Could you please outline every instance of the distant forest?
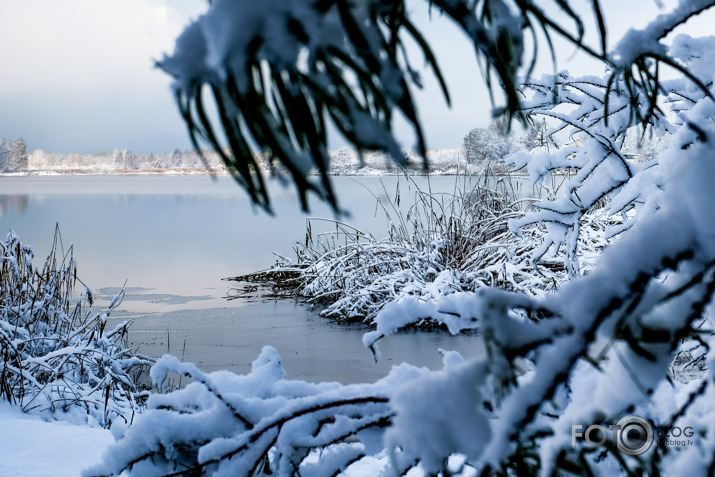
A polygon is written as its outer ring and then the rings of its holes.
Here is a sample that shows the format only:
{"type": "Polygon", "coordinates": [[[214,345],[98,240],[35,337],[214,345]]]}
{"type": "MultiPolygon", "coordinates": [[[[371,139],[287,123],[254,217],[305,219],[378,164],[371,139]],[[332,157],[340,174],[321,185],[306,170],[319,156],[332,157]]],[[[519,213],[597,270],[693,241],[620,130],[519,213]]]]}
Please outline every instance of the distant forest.
{"type": "MultiPolygon", "coordinates": [[[[45,152],[39,149],[28,154],[25,142],[22,138],[13,142],[0,138],[0,173],[61,174],[85,174],[204,173],[229,174],[219,154],[214,151],[205,151],[201,154],[194,150],[144,154],[137,154],[129,150],[101,151],[89,154],[45,152]]],[[[504,159],[517,151],[526,151],[546,153],[555,151],[560,147],[549,135],[545,123],[537,123],[521,136],[501,133],[498,123],[485,128],[475,128],[466,135],[462,147],[428,150],[427,156],[430,172],[437,174],[480,174],[487,170],[497,174],[509,170],[504,159]]],[[[330,173],[336,175],[369,175],[395,172],[399,170],[386,154],[369,152],[360,155],[354,150],[344,148],[330,153],[330,173]]],[[[640,164],[652,160],[670,137],[642,139],[635,135],[629,135],[622,145],[624,156],[640,164]]],[[[406,151],[411,171],[422,174],[422,159],[412,151],[406,151]]],[[[263,171],[272,171],[267,155],[258,153],[256,157],[257,162],[263,171]]],[[[579,145],[584,142],[577,137],[571,136],[563,140],[569,145],[579,145]]]]}
{"type": "MultiPolygon", "coordinates": [[[[177,149],[173,152],[138,154],[128,150],[101,151],[88,154],[48,152],[38,150],[28,153],[25,143],[21,138],[13,143],[0,138],[0,173],[59,174],[90,174],[203,173],[229,174],[219,155],[213,151],[203,151],[203,157],[193,149],[184,151],[177,149]]],[[[399,171],[393,162],[382,153],[364,153],[361,158],[355,151],[343,148],[331,153],[331,173],[339,175],[367,175],[399,171]]],[[[460,172],[477,173],[482,171],[484,165],[472,164],[466,165],[463,148],[430,150],[428,153],[430,172],[448,174],[460,172]]],[[[407,155],[416,173],[422,171],[422,161],[415,153],[407,151],[407,155]]],[[[264,171],[271,171],[267,156],[258,155],[258,162],[264,171]]]]}
{"type": "Polygon", "coordinates": [[[182,151],[178,149],[173,152],[142,154],[138,154],[128,150],[115,150],[111,152],[101,151],[89,154],[45,152],[41,150],[34,151],[28,155],[28,172],[81,173],[158,173],[174,171],[181,172],[205,172],[209,171],[217,173],[226,172],[225,168],[219,155],[214,152],[203,152],[204,159],[194,150],[182,151]]]}

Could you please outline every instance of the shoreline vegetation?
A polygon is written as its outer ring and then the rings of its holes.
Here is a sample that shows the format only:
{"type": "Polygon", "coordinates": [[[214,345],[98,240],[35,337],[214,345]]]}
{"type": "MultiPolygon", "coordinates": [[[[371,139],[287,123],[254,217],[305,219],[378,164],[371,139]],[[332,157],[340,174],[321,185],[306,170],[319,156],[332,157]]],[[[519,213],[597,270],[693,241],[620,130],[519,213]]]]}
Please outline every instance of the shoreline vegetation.
{"type": "MultiPolygon", "coordinates": [[[[388,304],[411,298],[423,301],[435,301],[452,294],[495,287],[532,297],[543,296],[555,290],[569,278],[564,251],[543,254],[533,261],[534,252],[541,246],[541,229],[532,228],[517,236],[512,232],[510,222],[523,218],[540,198],[558,196],[561,184],[543,185],[526,195],[521,184],[507,176],[487,173],[471,177],[472,181],[456,179],[452,192],[433,192],[430,187],[422,188],[408,177],[404,180],[414,189],[414,196],[403,191],[411,189],[399,181],[393,193],[383,188],[381,196],[375,196],[376,210],[381,211],[387,226],[386,237],[376,237],[345,222],[322,218],[307,218],[304,239],[294,241],[294,259],[277,255],[276,263],[269,269],[224,279],[234,283],[229,299],[275,298],[301,300],[318,307],[322,316],[340,323],[361,323],[374,326],[377,315],[388,304]]],[[[589,271],[609,241],[607,231],[621,224],[621,218],[607,215],[604,201],[587,214],[583,221],[583,233],[579,238],[579,261],[581,270],[589,271]]],[[[441,327],[430,315],[409,324],[409,328],[428,330],[441,327]]]]}

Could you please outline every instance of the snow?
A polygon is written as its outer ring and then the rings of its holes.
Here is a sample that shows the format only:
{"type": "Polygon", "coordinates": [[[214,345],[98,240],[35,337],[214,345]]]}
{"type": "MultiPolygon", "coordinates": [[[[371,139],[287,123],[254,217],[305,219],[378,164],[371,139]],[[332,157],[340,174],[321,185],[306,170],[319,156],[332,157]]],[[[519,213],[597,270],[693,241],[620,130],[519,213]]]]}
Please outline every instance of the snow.
{"type": "Polygon", "coordinates": [[[643,30],[632,29],[627,32],[612,52],[617,64],[623,67],[630,66],[639,55],[648,54],[663,55],[667,54],[667,48],[660,41],[675,28],[689,18],[712,6],[712,0],[680,0],[678,6],[670,12],[660,15],[643,30]]]}
{"type": "Polygon", "coordinates": [[[210,78],[211,72],[204,60],[207,53],[207,46],[205,41],[199,24],[196,23],[189,26],[178,38],[176,42],[176,48],[173,56],[164,58],[162,62],[165,69],[177,78],[173,89],[190,90],[197,86],[196,85],[197,78],[210,78]]]}
{"type": "MultiPolygon", "coordinates": [[[[388,469],[394,456],[385,450],[382,427],[397,412],[397,420],[406,423],[397,428],[393,437],[402,442],[403,434],[411,436],[411,442],[401,454],[400,461],[419,449],[427,438],[434,447],[434,458],[415,468],[409,475],[417,477],[441,467],[444,461],[441,456],[454,446],[466,454],[477,455],[484,442],[483,429],[489,425],[489,416],[473,406],[472,395],[462,387],[472,387],[488,376],[486,363],[468,363],[454,352],[443,351],[445,370],[433,372],[403,363],[393,368],[387,376],[374,383],[343,386],[337,383],[309,383],[284,379],[279,356],[274,348],[265,346],[249,374],[240,376],[224,371],[204,374],[193,365],[181,362],[168,355],[159,360],[151,376],[160,384],[168,372],[187,373],[195,380],[185,388],[164,394],[154,394],[149,398],[147,411],[138,416],[133,426],[115,431],[116,442],[105,453],[102,462],[85,471],[83,475],[115,475],[130,467],[132,475],[153,475],[170,472],[184,465],[206,465],[204,470],[219,475],[247,475],[252,467],[260,462],[264,453],[270,453],[273,469],[279,475],[288,475],[285,469],[300,468],[302,475],[335,475],[335,471],[346,467],[345,476],[379,475],[388,469]],[[476,424],[456,433],[461,427],[459,423],[448,424],[454,412],[461,413],[476,424]],[[445,403],[441,413],[430,412],[436,401],[445,403]],[[413,400],[414,392],[425,394],[426,400],[413,400]],[[394,396],[396,406],[387,403],[388,396],[394,396]],[[452,380],[454,372],[467,379],[452,380]],[[358,462],[351,464],[353,458],[365,456],[358,462]],[[441,432],[440,438],[434,439],[434,432],[441,432]]],[[[449,458],[450,468],[459,469],[465,461],[465,455],[453,455],[449,458]]],[[[466,472],[456,471],[455,475],[475,475],[465,468],[466,472]]]]}
{"type": "Polygon", "coordinates": [[[482,403],[489,397],[480,395],[480,388],[484,385],[488,375],[488,362],[478,361],[454,364],[454,356],[449,356],[448,361],[449,365],[445,370],[435,372],[424,378],[403,386],[395,394],[392,399],[392,404],[397,414],[394,424],[386,433],[385,440],[389,448],[401,448],[399,460],[405,465],[421,459],[423,468],[428,472],[438,472],[443,466],[444,458],[455,452],[474,458],[479,456],[490,437],[490,427],[489,414],[482,403]],[[459,415],[459,419],[452,418],[459,415]]]}
{"type": "MultiPolygon", "coordinates": [[[[402,363],[375,383],[346,385],[285,380],[280,357],[274,348],[265,347],[246,376],[222,371],[208,374],[171,356],[164,356],[152,370],[152,380],[161,388],[168,373],[179,373],[193,379],[185,388],[150,395],[146,408],[129,428],[115,423],[113,444],[107,431],[61,423],[47,423],[0,404],[0,429],[11,442],[0,447],[0,474],[57,475],[57,461],[69,472],[90,466],[83,475],[115,475],[128,469],[136,476],[187,468],[224,475],[245,475],[269,462],[279,476],[298,469],[313,475],[332,475],[360,457],[360,472],[401,474],[418,464],[414,472],[436,473],[451,465],[499,469],[533,451],[540,456],[538,472],[543,476],[559,473],[558,458],[581,458],[596,475],[615,475],[619,470],[612,448],[596,459],[569,435],[573,424],[604,422],[629,414],[646,415],[659,425],[673,420],[695,428],[695,445],[621,462],[645,469],[649,463],[673,475],[705,475],[715,449],[714,368],[702,382],[671,383],[672,352],[697,323],[713,317],[711,304],[715,282],[715,209],[711,207],[715,177],[711,138],[715,136],[715,102],[691,88],[688,107],[677,105],[676,118],[655,117],[657,131],[681,126],[656,163],[646,168],[631,166],[621,153],[632,111],[627,95],[613,89],[609,125],[604,121],[605,105],[595,95],[606,90],[602,78],[571,79],[566,73],[531,84],[534,94],[525,104],[534,112],[583,132],[580,146],[537,156],[533,162],[520,155],[513,161],[528,168],[535,179],[564,166],[577,170],[567,183],[567,195],[536,203],[537,212],[510,224],[517,232],[537,227],[544,244],[535,250],[534,262],[566,245],[564,264],[572,277],[551,294],[536,296],[484,287],[475,291],[443,292],[456,275],[446,271],[425,287],[428,296],[400,296],[376,315],[377,330],[365,334],[364,343],[370,347],[409,323],[427,316],[447,326],[452,334],[479,327],[474,343],[487,349],[485,355],[466,361],[453,352],[443,351],[444,368],[435,372],[402,363]],[[628,229],[607,246],[593,269],[585,273],[578,259],[589,211],[607,194],[615,194],[612,212],[638,212],[628,229]],[[557,112],[549,97],[572,103],[571,113],[557,112]]],[[[244,51],[247,38],[289,16],[311,25],[310,12],[301,9],[307,2],[278,1],[276,13],[260,5],[248,19],[234,18],[241,9],[226,0],[215,0],[216,8],[202,22],[216,27],[205,56],[215,69],[219,63],[241,61],[234,50],[244,51]],[[225,27],[230,19],[251,23],[245,31],[225,27]]],[[[629,62],[641,54],[661,54],[667,51],[659,39],[712,1],[681,1],[674,12],[660,17],[644,30],[629,32],[613,53],[616,61],[629,62]]],[[[706,42],[691,42],[679,36],[673,52],[701,72],[712,73],[706,42]]],[[[280,60],[294,64],[296,52],[283,48],[287,39],[273,34],[264,47],[280,60]]],[[[701,345],[709,351],[714,338],[703,333],[701,345]]],[[[668,82],[677,94],[684,83],[668,82]]],[[[328,268],[322,260],[315,267],[328,268]]]]}
{"type": "MultiPolygon", "coordinates": [[[[77,425],[59,421],[45,421],[36,416],[24,413],[5,402],[0,402],[0,476],[25,477],[77,477],[86,469],[99,464],[108,448],[114,441],[111,430],[84,425],[77,425]]],[[[349,468],[344,477],[378,476],[389,464],[389,458],[385,453],[363,459],[349,468]]],[[[307,459],[306,475],[316,476],[324,474],[310,473],[310,465],[318,460],[323,461],[331,456],[315,454],[307,459]]],[[[416,468],[409,476],[418,477],[425,474],[416,468]]]]}
{"type": "Polygon", "coordinates": [[[36,416],[22,413],[19,409],[10,405],[6,402],[0,400],[0,475],[18,477],[45,477],[49,476],[62,477],[77,477],[82,470],[101,461],[101,455],[114,440],[109,430],[85,425],[76,425],[64,422],[46,422],[36,416]]]}

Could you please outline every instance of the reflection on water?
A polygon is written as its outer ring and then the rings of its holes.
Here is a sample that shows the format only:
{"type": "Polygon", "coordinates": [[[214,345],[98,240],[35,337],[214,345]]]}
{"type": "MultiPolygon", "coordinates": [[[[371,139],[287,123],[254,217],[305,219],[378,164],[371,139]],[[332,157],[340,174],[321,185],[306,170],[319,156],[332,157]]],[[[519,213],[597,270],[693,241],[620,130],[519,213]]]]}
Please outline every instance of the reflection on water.
{"type": "Polygon", "coordinates": [[[28,195],[0,195],[0,217],[12,211],[20,214],[24,214],[27,208],[28,202],[28,195]]]}

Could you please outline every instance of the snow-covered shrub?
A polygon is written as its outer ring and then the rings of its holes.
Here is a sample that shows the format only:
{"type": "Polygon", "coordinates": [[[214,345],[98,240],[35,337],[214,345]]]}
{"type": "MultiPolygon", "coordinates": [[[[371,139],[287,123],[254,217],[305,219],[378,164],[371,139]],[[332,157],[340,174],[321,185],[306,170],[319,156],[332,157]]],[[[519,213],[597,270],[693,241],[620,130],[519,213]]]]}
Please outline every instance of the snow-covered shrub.
{"type": "Polygon", "coordinates": [[[85,414],[106,427],[117,418],[129,423],[138,409],[136,380],[140,371],[152,363],[150,359],[135,354],[126,344],[126,335],[130,322],[123,322],[110,330],[105,328],[108,316],[121,302],[123,293],[115,297],[104,312],[98,314],[92,310],[93,297],[90,289],[85,286],[86,293],[74,300],[73,293],[76,282],[82,283],[77,277],[77,265],[72,248],[63,256],[59,249],[59,233],[56,232],[53,248],[43,266],[39,269],[32,264],[33,253],[30,247],[22,244],[16,234],[10,233],[4,243],[0,243],[0,398],[19,406],[26,412],[52,412],[85,414]]]}
{"type": "MultiPolygon", "coordinates": [[[[230,279],[247,284],[233,296],[241,297],[247,288],[253,293],[255,283],[270,283],[278,296],[298,296],[327,307],[320,314],[338,321],[361,321],[369,324],[386,304],[407,296],[429,301],[458,291],[474,291],[482,287],[497,287],[534,296],[556,288],[566,277],[562,259],[555,255],[543,258],[536,266],[531,261],[532,251],[540,245],[540,236],[532,232],[517,240],[508,229],[509,220],[522,218],[531,200],[518,199],[516,186],[506,177],[483,176],[476,185],[460,184],[459,178],[455,178],[455,191],[447,193],[436,193],[416,187],[413,204],[406,209],[399,185],[391,198],[386,189],[384,198],[374,197],[388,224],[388,237],[379,239],[348,224],[329,219],[308,218],[305,240],[295,244],[297,263],[281,257],[274,267],[266,271],[230,279]]],[[[588,215],[589,224],[584,225],[582,262],[588,269],[606,242],[604,237],[608,224],[613,224],[600,209],[588,215]]],[[[430,326],[429,315],[418,326],[430,326]]]]}

